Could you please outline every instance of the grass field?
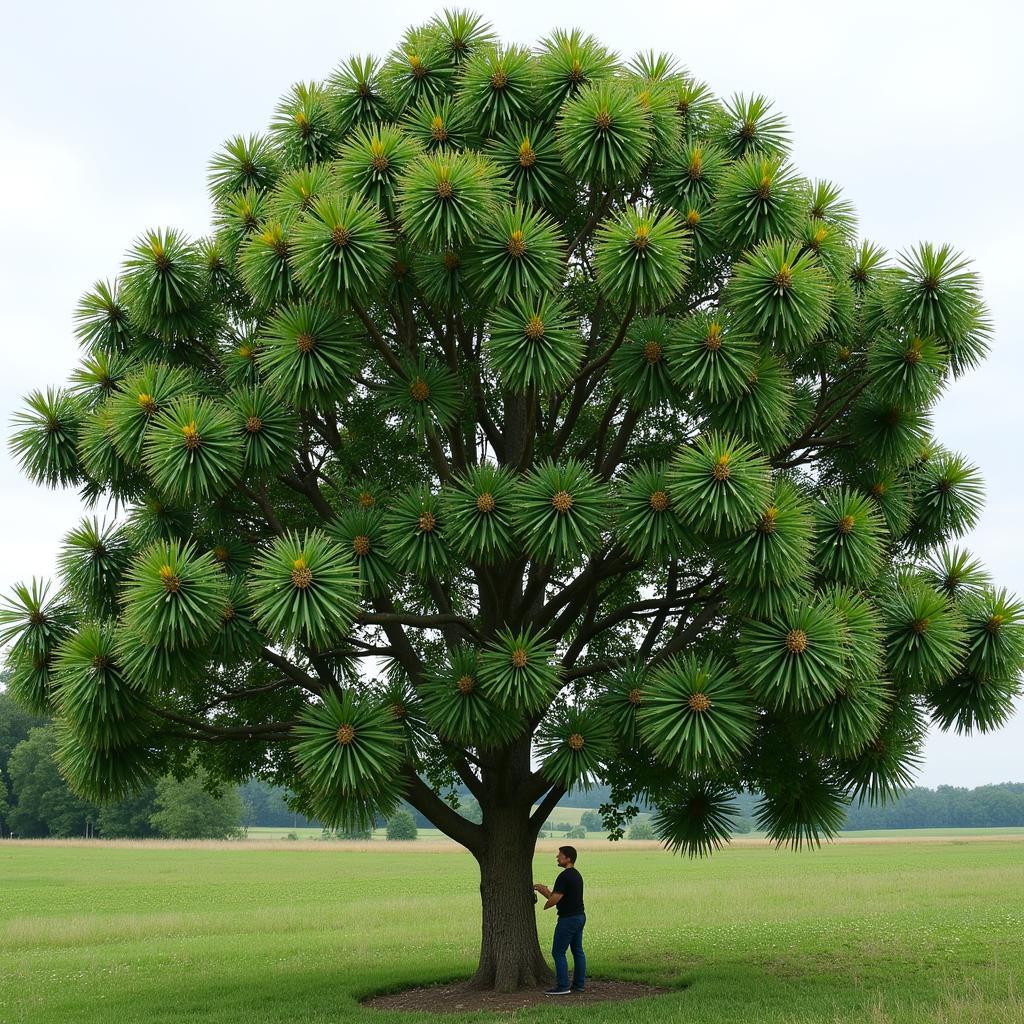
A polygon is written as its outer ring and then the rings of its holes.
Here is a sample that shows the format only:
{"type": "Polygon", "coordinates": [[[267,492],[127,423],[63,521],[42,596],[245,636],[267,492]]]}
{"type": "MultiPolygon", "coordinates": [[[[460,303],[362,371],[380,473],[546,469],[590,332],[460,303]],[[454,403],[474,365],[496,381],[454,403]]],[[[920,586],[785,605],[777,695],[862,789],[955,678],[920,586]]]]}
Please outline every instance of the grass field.
{"type": "MultiPolygon", "coordinates": [[[[68,1022],[259,1022],[423,1021],[430,1015],[385,1014],[360,1008],[357,999],[370,992],[467,975],[476,963],[479,918],[476,865],[468,855],[434,843],[361,845],[269,842],[212,844],[0,842],[0,1020],[5,1024],[68,1022]]],[[[517,1013],[515,1020],[611,1022],[713,1022],[717,1024],[1022,1024],[1024,1011],[1024,837],[990,835],[841,841],[816,852],[796,854],[748,839],[706,861],[679,860],[649,844],[579,843],[587,890],[587,951],[592,975],[654,981],[677,990],[655,999],[574,1009],[570,1002],[517,1013]]],[[[555,843],[547,842],[536,859],[536,878],[553,879],[555,843]]],[[[547,945],[554,922],[549,913],[540,917],[541,942],[547,945]]],[[[495,1019],[480,1013],[448,1018],[454,1021],[495,1019]]]]}

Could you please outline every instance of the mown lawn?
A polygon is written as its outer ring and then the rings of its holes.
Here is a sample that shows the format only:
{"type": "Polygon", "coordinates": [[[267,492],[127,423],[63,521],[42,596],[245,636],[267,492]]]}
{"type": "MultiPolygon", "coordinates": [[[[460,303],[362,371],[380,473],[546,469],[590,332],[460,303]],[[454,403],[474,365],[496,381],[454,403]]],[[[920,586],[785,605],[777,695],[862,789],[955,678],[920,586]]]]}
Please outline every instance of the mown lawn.
{"type": "MultiPolygon", "coordinates": [[[[0,844],[0,1023],[166,1021],[231,1022],[422,1021],[431,1015],[386,1014],[361,1008],[356,1000],[369,992],[467,975],[475,965],[479,918],[476,867],[469,855],[425,843],[414,849],[381,842],[354,852],[329,843],[186,845],[70,845],[5,842],[0,844]]],[[[1024,841],[1019,837],[964,837],[943,840],[834,844],[814,853],[793,853],[747,843],[696,863],[634,844],[583,849],[579,865],[587,880],[588,954],[591,974],[654,981],[677,990],[655,999],[575,1009],[570,1002],[517,1013],[515,1020],[658,1022],[856,1024],[1021,1024],[1024,1020],[1024,841]]],[[[553,852],[538,853],[535,877],[550,882],[555,873],[553,852]]],[[[541,916],[541,941],[547,943],[554,923],[550,913],[541,916]]],[[[464,1014],[451,1021],[495,1019],[488,1014],[464,1014]]]]}

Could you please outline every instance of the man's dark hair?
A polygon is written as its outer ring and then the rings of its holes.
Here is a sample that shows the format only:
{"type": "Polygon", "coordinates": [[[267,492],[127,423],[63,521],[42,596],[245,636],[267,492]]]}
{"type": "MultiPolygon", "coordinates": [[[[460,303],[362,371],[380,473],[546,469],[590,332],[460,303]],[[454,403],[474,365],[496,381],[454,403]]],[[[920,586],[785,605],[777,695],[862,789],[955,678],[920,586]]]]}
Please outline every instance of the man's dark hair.
{"type": "Polygon", "coordinates": [[[577,858],[577,850],[572,846],[559,846],[559,852],[560,852],[574,863],[577,858]]]}

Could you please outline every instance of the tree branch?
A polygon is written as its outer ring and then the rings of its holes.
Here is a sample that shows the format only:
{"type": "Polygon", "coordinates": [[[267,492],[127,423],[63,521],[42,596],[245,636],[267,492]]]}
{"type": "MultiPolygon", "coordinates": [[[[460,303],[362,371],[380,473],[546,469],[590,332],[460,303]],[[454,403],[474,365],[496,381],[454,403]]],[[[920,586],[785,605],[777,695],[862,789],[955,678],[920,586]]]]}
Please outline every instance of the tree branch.
{"type": "Polygon", "coordinates": [[[457,625],[471,635],[475,640],[483,642],[484,638],[480,634],[472,621],[456,614],[446,614],[424,615],[401,612],[379,612],[377,613],[364,613],[359,616],[357,621],[366,624],[375,624],[384,625],[395,624],[420,628],[433,628],[440,629],[447,625],[457,625]]]}
{"type": "Polygon", "coordinates": [[[409,803],[418,810],[443,832],[457,842],[474,852],[481,847],[483,839],[483,828],[460,815],[440,798],[416,773],[408,761],[403,768],[402,775],[408,787],[406,797],[409,803]]]}
{"type": "MultiPolygon", "coordinates": [[[[541,829],[548,816],[565,794],[567,790],[560,785],[554,785],[530,816],[530,827],[534,838],[541,829]]],[[[545,783],[545,790],[549,783],[545,783]]],[[[531,805],[535,801],[531,799],[531,805]]]]}

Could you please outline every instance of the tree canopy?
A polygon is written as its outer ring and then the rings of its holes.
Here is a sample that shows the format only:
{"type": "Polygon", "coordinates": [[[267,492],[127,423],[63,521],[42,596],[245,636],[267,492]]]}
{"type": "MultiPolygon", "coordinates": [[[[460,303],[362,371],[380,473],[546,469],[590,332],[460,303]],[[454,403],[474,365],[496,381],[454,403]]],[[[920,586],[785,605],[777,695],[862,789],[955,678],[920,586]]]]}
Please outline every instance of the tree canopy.
{"type": "Polygon", "coordinates": [[[806,178],[792,165],[787,121],[762,95],[718,96],[670,55],[646,52],[626,60],[583,31],[554,31],[533,48],[501,43],[478,16],[452,10],[408,31],[388,56],[346,58],[326,80],[297,83],[282,96],[265,133],[231,136],[208,165],[213,230],[201,239],[161,226],[138,235],[116,275],[85,292],[75,318],[83,355],[65,385],[31,393],[16,418],[10,448],[31,480],[71,488],[111,515],[87,517],[64,537],[55,586],[34,579],[16,588],[0,618],[18,700],[60,721],[59,768],[81,795],[119,797],[196,756],[213,777],[239,781],[254,773],[295,790],[304,812],[332,826],[363,826],[407,800],[460,842],[482,851],[495,807],[540,805],[524,827],[536,832],[565,790],[600,780],[613,786],[605,821],[615,830],[641,798],[658,804],[655,832],[672,848],[703,855],[727,840],[739,788],[764,793],[757,824],[796,846],[834,833],[849,800],[882,801],[910,783],[926,727],[993,730],[1011,714],[1022,662],[1022,608],[956,540],[978,522],[984,488],[976,466],[933,436],[931,410],[951,381],[982,360],[992,332],[976,271],[951,246],[924,242],[892,256],[858,234],[855,211],[835,183],[806,178]],[[482,822],[466,821],[440,795],[462,782],[481,804],[482,822]]]}

